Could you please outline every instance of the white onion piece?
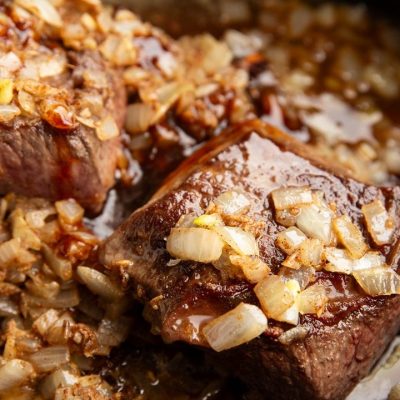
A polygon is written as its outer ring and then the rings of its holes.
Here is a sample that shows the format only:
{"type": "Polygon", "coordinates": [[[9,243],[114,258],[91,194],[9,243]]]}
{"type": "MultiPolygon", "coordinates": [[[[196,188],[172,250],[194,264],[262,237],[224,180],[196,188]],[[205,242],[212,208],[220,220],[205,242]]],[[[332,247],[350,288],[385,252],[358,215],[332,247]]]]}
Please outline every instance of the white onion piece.
{"type": "Polygon", "coordinates": [[[347,274],[351,274],[355,271],[377,267],[384,265],[384,259],[382,255],[376,252],[367,252],[364,256],[359,259],[355,259],[351,258],[346,250],[328,247],[324,249],[323,255],[324,259],[328,262],[324,267],[324,269],[331,272],[335,272],[347,274]]]}
{"type": "Polygon", "coordinates": [[[63,200],[55,202],[55,207],[60,218],[64,223],[72,225],[76,224],[82,220],[84,213],[84,209],[73,199],[66,199],[68,200],[63,200]]]}
{"type": "Polygon", "coordinates": [[[44,399],[48,400],[53,399],[56,391],[59,388],[71,386],[78,382],[78,378],[70,372],[66,370],[61,369],[57,369],[57,370],[53,372],[45,378],[42,382],[40,386],[40,392],[44,398],[44,399]]]}
{"type": "Polygon", "coordinates": [[[367,228],[372,238],[376,244],[381,245],[385,244],[390,243],[395,227],[394,221],[389,217],[388,213],[380,200],[376,200],[362,207],[362,212],[364,216],[367,228]]]}
{"type": "Polygon", "coordinates": [[[72,279],[72,265],[70,261],[59,256],[48,246],[42,243],[42,251],[45,259],[48,264],[55,274],[65,281],[72,279]]]}
{"type": "Polygon", "coordinates": [[[21,244],[20,239],[16,238],[14,238],[0,244],[0,265],[3,267],[7,266],[8,264],[18,258],[19,252],[21,248],[21,244]]]}
{"type": "Polygon", "coordinates": [[[294,280],[286,280],[280,276],[272,275],[255,285],[254,291],[260,303],[263,310],[268,317],[278,320],[283,313],[293,306],[300,289],[298,282],[294,280]]]}
{"type": "Polygon", "coordinates": [[[34,366],[37,371],[44,372],[49,372],[70,361],[70,355],[69,350],[67,346],[51,346],[38,351],[30,356],[30,360],[34,366]]]}
{"type": "Polygon", "coordinates": [[[378,268],[373,268],[356,271],[353,274],[358,283],[363,289],[366,293],[372,296],[390,295],[395,294],[400,294],[400,277],[395,271],[388,267],[376,267],[378,268]]]}
{"type": "Polygon", "coordinates": [[[219,214],[205,214],[198,217],[197,217],[193,220],[193,224],[196,226],[204,228],[211,228],[217,226],[224,226],[224,222],[219,214]]]}
{"type": "Polygon", "coordinates": [[[257,283],[266,278],[270,273],[270,269],[267,264],[266,264],[261,260],[257,257],[245,256],[235,255],[231,255],[229,258],[232,265],[240,267],[247,281],[251,283],[257,283]]]}
{"type": "Polygon", "coordinates": [[[16,4],[42,19],[50,25],[60,28],[62,27],[62,20],[59,14],[56,9],[49,0],[15,0],[16,4]]]}
{"type": "Polygon", "coordinates": [[[0,122],[2,122],[6,123],[11,121],[17,116],[21,113],[20,109],[16,106],[12,104],[8,105],[0,105],[0,122]]]}
{"type": "Polygon", "coordinates": [[[91,268],[83,266],[79,266],[77,269],[77,273],[79,277],[92,292],[100,296],[110,300],[116,300],[122,297],[123,293],[110,279],[110,278],[101,272],[91,268]]]}
{"type": "Polygon", "coordinates": [[[172,228],[166,244],[167,251],[175,258],[185,260],[190,260],[205,263],[209,263],[218,260],[221,256],[224,243],[217,233],[207,229],[201,228],[172,228]]]}
{"type": "Polygon", "coordinates": [[[313,200],[312,191],[307,187],[289,187],[285,188],[281,188],[274,190],[271,194],[274,205],[276,210],[281,210],[289,208],[297,207],[306,204],[311,203],[313,200]]]}
{"type": "Polygon", "coordinates": [[[19,238],[23,247],[27,249],[40,250],[41,248],[41,241],[39,238],[29,226],[23,216],[23,213],[21,209],[16,209],[12,214],[11,218],[12,224],[12,232],[14,238],[19,238]]]}
{"type": "Polygon", "coordinates": [[[308,205],[301,207],[301,211],[297,218],[296,223],[299,229],[305,233],[308,237],[317,239],[321,240],[324,244],[328,245],[331,241],[332,235],[332,218],[333,214],[331,210],[325,205],[323,203],[319,204],[314,204],[308,205]]]}
{"type": "Polygon", "coordinates": [[[268,321],[264,314],[257,306],[241,303],[234,309],[213,320],[203,328],[203,333],[209,344],[214,350],[218,352],[232,348],[248,342],[257,337],[265,331],[268,325],[268,321]]]}
{"type": "Polygon", "coordinates": [[[311,267],[315,267],[321,264],[321,257],[323,249],[323,245],[321,241],[317,239],[305,239],[296,251],[297,255],[297,259],[302,266],[311,267]]]}
{"type": "Polygon", "coordinates": [[[32,326],[34,330],[36,330],[43,337],[46,333],[54,323],[58,320],[59,316],[59,312],[53,309],[49,309],[39,317],[35,320],[32,326]]]}
{"type": "Polygon", "coordinates": [[[281,232],[277,235],[276,244],[279,248],[289,255],[293,253],[300,245],[303,241],[307,239],[306,235],[296,227],[289,227],[289,228],[281,232]]]}
{"type": "Polygon", "coordinates": [[[301,290],[304,290],[308,285],[315,274],[315,270],[314,268],[306,267],[302,267],[298,269],[293,269],[282,267],[281,267],[279,271],[278,275],[283,277],[287,280],[292,279],[296,280],[299,284],[301,290]]]}
{"type": "Polygon", "coordinates": [[[105,141],[113,139],[119,136],[120,132],[118,127],[115,121],[111,116],[107,116],[100,121],[96,124],[96,132],[97,136],[101,141],[105,141]]]}
{"type": "Polygon", "coordinates": [[[298,325],[299,321],[299,309],[297,303],[295,303],[288,309],[283,313],[275,318],[278,321],[283,322],[294,325],[298,325]]]}
{"type": "Polygon", "coordinates": [[[324,286],[318,284],[314,284],[309,287],[300,293],[296,300],[300,314],[317,314],[319,317],[325,310],[325,308],[328,301],[328,297],[325,290],[324,286]]]}
{"type": "Polygon", "coordinates": [[[154,109],[149,104],[141,103],[135,103],[131,104],[127,107],[125,127],[128,133],[132,134],[136,134],[145,132],[149,128],[152,123],[154,116],[154,109]]]}
{"type": "Polygon", "coordinates": [[[29,362],[22,360],[16,359],[8,361],[0,367],[0,392],[2,392],[22,384],[26,382],[28,379],[34,375],[34,371],[32,366],[29,362]]]}
{"type": "Polygon", "coordinates": [[[222,213],[227,214],[236,214],[242,212],[246,210],[250,207],[250,200],[243,194],[239,192],[235,191],[227,191],[218,196],[213,202],[218,206],[222,213]]]}
{"type": "Polygon", "coordinates": [[[288,345],[295,341],[302,340],[306,337],[309,332],[309,328],[308,330],[305,326],[297,326],[295,327],[290,329],[285,332],[278,337],[279,342],[285,345],[288,345]]]}
{"type": "Polygon", "coordinates": [[[240,228],[236,227],[213,227],[213,231],[217,233],[227,245],[231,247],[237,254],[247,256],[259,255],[259,251],[256,239],[251,233],[247,232],[240,228]]]}
{"type": "Polygon", "coordinates": [[[333,220],[333,228],[336,235],[338,239],[349,252],[353,258],[360,258],[365,254],[368,249],[363,236],[359,228],[354,224],[352,222],[348,216],[344,215],[345,216],[338,217],[333,220]]]}

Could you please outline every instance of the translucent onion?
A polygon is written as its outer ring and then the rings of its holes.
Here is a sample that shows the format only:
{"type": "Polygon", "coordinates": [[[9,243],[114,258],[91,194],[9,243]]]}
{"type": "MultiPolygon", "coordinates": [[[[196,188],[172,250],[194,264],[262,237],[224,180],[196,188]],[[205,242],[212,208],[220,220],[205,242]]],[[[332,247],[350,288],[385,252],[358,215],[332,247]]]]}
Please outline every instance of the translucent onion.
{"type": "Polygon", "coordinates": [[[278,337],[279,342],[285,345],[288,345],[296,341],[302,340],[306,337],[310,330],[303,326],[300,325],[290,329],[285,332],[278,337]]]}
{"type": "Polygon", "coordinates": [[[63,200],[55,202],[55,207],[58,213],[60,218],[64,223],[72,225],[76,224],[82,220],[84,213],[84,209],[73,199],[69,199],[67,200],[63,200]]]}
{"type": "Polygon", "coordinates": [[[111,116],[108,116],[103,119],[97,123],[96,128],[96,134],[98,138],[102,141],[105,141],[110,140],[119,136],[120,132],[118,127],[115,121],[111,116]]]}
{"type": "Polygon", "coordinates": [[[384,265],[384,257],[380,253],[374,252],[367,252],[364,256],[359,259],[355,259],[351,258],[346,250],[330,247],[324,248],[323,255],[324,259],[328,262],[324,267],[324,269],[331,272],[335,272],[347,274],[351,274],[355,271],[377,267],[384,265]]]}
{"type": "Polygon", "coordinates": [[[193,224],[196,226],[204,228],[212,228],[218,226],[224,226],[224,222],[219,214],[205,214],[198,217],[197,217],[193,220],[193,224]]]}
{"type": "Polygon", "coordinates": [[[272,275],[255,285],[254,291],[260,303],[263,310],[267,316],[276,320],[280,320],[280,317],[290,308],[294,305],[296,297],[300,291],[300,287],[297,281],[293,280],[286,280],[280,276],[272,275]]]}
{"type": "Polygon", "coordinates": [[[265,331],[268,325],[267,319],[262,311],[258,307],[249,304],[241,303],[234,309],[208,323],[203,329],[203,333],[209,344],[214,350],[218,352],[238,346],[248,342],[257,337],[265,331]]]}
{"type": "Polygon", "coordinates": [[[257,257],[235,255],[231,255],[229,258],[232,265],[239,267],[242,271],[247,281],[251,283],[257,283],[266,278],[270,273],[270,267],[257,257]]]}
{"type": "Polygon", "coordinates": [[[50,25],[60,28],[62,27],[62,20],[59,14],[56,9],[49,0],[15,0],[16,4],[42,19],[50,25]]]}
{"type": "Polygon", "coordinates": [[[360,230],[356,225],[352,223],[352,222],[348,216],[344,215],[333,220],[333,228],[336,235],[338,239],[348,251],[352,257],[356,258],[360,258],[365,254],[368,249],[368,247],[360,230]]]}
{"type": "Polygon", "coordinates": [[[0,122],[6,123],[12,121],[16,116],[20,115],[21,111],[20,110],[17,106],[11,104],[9,105],[0,105],[0,122]]]}
{"type": "Polygon", "coordinates": [[[8,361],[0,367],[0,392],[4,392],[9,389],[23,384],[30,379],[34,375],[34,371],[32,366],[29,362],[22,360],[16,359],[8,361]]]}
{"type": "Polygon", "coordinates": [[[21,209],[16,209],[12,214],[11,218],[12,224],[12,232],[14,238],[19,238],[22,246],[28,249],[39,250],[41,249],[41,240],[36,234],[29,226],[23,216],[23,213],[21,209]]]}
{"type": "Polygon", "coordinates": [[[372,296],[390,295],[395,294],[400,294],[400,277],[395,271],[388,267],[377,267],[375,268],[366,269],[355,271],[353,274],[358,283],[366,293],[372,296]]]}
{"type": "Polygon", "coordinates": [[[44,398],[44,399],[48,400],[53,399],[56,391],[59,388],[71,386],[78,382],[78,377],[74,375],[70,372],[66,370],[61,369],[57,369],[57,370],[48,375],[42,382],[40,386],[40,392],[44,398]]]}
{"type": "Polygon", "coordinates": [[[45,260],[48,264],[55,274],[65,281],[72,279],[72,265],[70,261],[56,255],[54,251],[47,245],[43,244],[42,249],[44,256],[45,260]]]}
{"type": "Polygon", "coordinates": [[[13,301],[10,299],[6,297],[0,297],[0,317],[14,317],[18,315],[19,313],[19,308],[17,304],[13,301]]]}
{"type": "Polygon", "coordinates": [[[25,215],[25,219],[29,226],[34,229],[39,229],[44,227],[45,225],[45,221],[50,215],[54,215],[56,213],[55,212],[54,208],[50,207],[46,209],[28,211],[25,215]]]}
{"type": "Polygon", "coordinates": [[[306,204],[311,203],[313,200],[312,191],[307,187],[288,187],[286,188],[281,188],[274,190],[271,194],[275,209],[277,210],[281,210],[300,206],[306,204]]]}
{"type": "Polygon", "coordinates": [[[308,285],[315,277],[315,269],[308,267],[302,267],[298,269],[293,269],[281,267],[278,274],[283,277],[287,280],[292,279],[296,280],[299,284],[301,290],[304,290],[308,285]]]}
{"type": "Polygon", "coordinates": [[[214,201],[215,205],[217,205],[220,211],[225,214],[235,214],[240,213],[248,209],[251,204],[249,199],[243,194],[239,192],[235,191],[227,191],[218,196],[214,201]]]}
{"type": "Polygon", "coordinates": [[[0,105],[5,105],[9,104],[12,100],[13,99],[13,95],[14,85],[13,80],[5,78],[0,78],[0,105]]]}
{"type": "Polygon", "coordinates": [[[21,245],[20,239],[16,238],[14,238],[0,244],[0,264],[4,267],[8,265],[13,261],[17,259],[20,253],[21,245]]]}
{"type": "Polygon", "coordinates": [[[321,241],[317,239],[305,239],[300,245],[296,252],[298,261],[304,266],[309,267],[315,267],[321,264],[321,257],[323,249],[323,245],[321,241]]]}
{"type": "Polygon", "coordinates": [[[299,311],[297,303],[295,303],[288,309],[283,313],[277,317],[275,319],[281,322],[283,322],[294,325],[298,325],[299,321],[299,311]]]}
{"type": "Polygon", "coordinates": [[[325,310],[326,305],[328,301],[328,297],[325,289],[323,285],[315,284],[302,291],[299,295],[296,300],[300,314],[317,314],[318,316],[322,315],[325,310]]]}
{"type": "Polygon", "coordinates": [[[10,72],[14,72],[21,68],[22,64],[20,58],[13,52],[8,52],[0,57],[0,66],[10,72]]]}
{"type": "Polygon", "coordinates": [[[306,235],[296,227],[290,227],[283,231],[278,233],[276,241],[276,245],[284,252],[289,255],[293,253],[300,245],[303,241],[307,239],[306,235]]]}
{"type": "Polygon", "coordinates": [[[154,110],[152,106],[148,104],[142,103],[134,103],[136,104],[131,104],[127,107],[125,127],[128,133],[133,134],[141,133],[145,132],[149,128],[153,121],[154,115],[154,110]]]}
{"type": "Polygon", "coordinates": [[[233,249],[237,254],[245,256],[254,256],[259,255],[259,250],[256,239],[251,233],[247,232],[240,228],[236,227],[225,227],[213,227],[213,231],[217,233],[225,243],[233,249]]]}
{"type": "Polygon", "coordinates": [[[49,309],[38,318],[35,320],[32,326],[34,330],[35,330],[43,337],[53,324],[58,320],[59,316],[59,312],[53,309],[49,309]]]}
{"type": "Polygon", "coordinates": [[[224,243],[220,237],[216,232],[202,228],[172,228],[171,233],[167,239],[166,247],[171,256],[178,259],[189,260],[206,263],[212,262],[218,260],[221,256],[224,243]]]}
{"type": "Polygon", "coordinates": [[[325,204],[321,203],[322,204],[312,204],[301,207],[301,211],[296,220],[296,224],[300,230],[304,232],[308,237],[317,239],[321,240],[324,244],[329,245],[331,241],[332,237],[332,221],[333,213],[325,204]]]}
{"type": "Polygon", "coordinates": [[[293,209],[277,210],[276,209],[275,215],[275,219],[277,223],[286,227],[291,227],[295,225],[296,225],[297,216],[298,216],[300,212],[300,208],[291,208],[293,209]]]}
{"type": "Polygon", "coordinates": [[[51,346],[46,348],[42,349],[35,353],[30,356],[30,360],[33,365],[37,371],[42,372],[49,372],[58,368],[64,364],[70,361],[70,355],[69,350],[67,346],[51,346]]]}
{"type": "Polygon", "coordinates": [[[362,212],[364,216],[368,231],[376,244],[381,245],[385,244],[390,243],[395,227],[394,221],[389,217],[388,213],[380,200],[376,200],[368,204],[362,206],[362,212]]]}

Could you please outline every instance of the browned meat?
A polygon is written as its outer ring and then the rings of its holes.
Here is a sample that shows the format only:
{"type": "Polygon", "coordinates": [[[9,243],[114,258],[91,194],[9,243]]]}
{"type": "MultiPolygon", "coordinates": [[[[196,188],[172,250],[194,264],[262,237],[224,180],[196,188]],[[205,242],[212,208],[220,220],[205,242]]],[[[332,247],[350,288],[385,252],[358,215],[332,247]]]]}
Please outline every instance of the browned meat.
{"type": "MultiPolygon", "coordinates": [[[[123,125],[126,107],[125,89],[119,72],[110,66],[98,50],[88,48],[71,52],[71,46],[61,44],[58,27],[44,25],[42,20],[17,7],[14,2],[3,2],[0,6],[1,21],[0,26],[1,43],[0,50],[0,193],[13,191],[24,195],[45,197],[53,200],[63,198],[73,197],[92,213],[99,212],[109,189],[113,186],[120,146],[119,130],[123,125]]],[[[67,24],[67,19],[57,22],[67,24]]],[[[31,3],[26,6],[29,11],[31,3]]]]}
{"type": "MultiPolygon", "coordinates": [[[[323,191],[328,204],[334,201],[340,214],[347,214],[352,221],[362,226],[361,206],[379,198],[391,213],[399,210],[400,188],[378,188],[355,181],[344,172],[315,158],[308,148],[273,128],[256,121],[243,125],[214,140],[188,160],[165,184],[148,204],[134,213],[105,243],[102,250],[102,261],[110,268],[120,269],[123,279],[131,284],[139,300],[146,304],[145,313],[156,331],[168,342],[181,340],[195,345],[208,346],[199,329],[205,319],[221,315],[241,302],[258,304],[251,285],[246,281],[224,277],[212,265],[185,261],[173,266],[167,264],[170,259],[165,247],[165,240],[181,215],[193,212],[199,215],[220,192],[235,189],[244,190],[253,201],[249,214],[255,220],[265,220],[266,224],[259,241],[261,257],[276,272],[284,258],[283,254],[275,245],[276,234],[284,228],[276,223],[270,197],[271,191],[282,186],[308,185],[313,189],[323,191]]],[[[285,399],[343,399],[360,379],[366,375],[400,326],[400,297],[396,296],[372,298],[364,294],[349,276],[319,271],[317,280],[332,282],[337,297],[328,304],[328,312],[318,318],[309,314],[302,316],[300,322],[308,331],[307,336],[286,346],[276,339],[289,326],[269,320],[269,329],[262,336],[245,345],[218,354],[212,353],[214,360],[233,370],[234,374],[258,389],[262,398],[285,399]]],[[[394,244],[378,247],[370,242],[371,247],[382,252],[388,263],[398,267],[397,248],[394,244]]],[[[400,234],[397,226],[395,238],[400,234]]]]}

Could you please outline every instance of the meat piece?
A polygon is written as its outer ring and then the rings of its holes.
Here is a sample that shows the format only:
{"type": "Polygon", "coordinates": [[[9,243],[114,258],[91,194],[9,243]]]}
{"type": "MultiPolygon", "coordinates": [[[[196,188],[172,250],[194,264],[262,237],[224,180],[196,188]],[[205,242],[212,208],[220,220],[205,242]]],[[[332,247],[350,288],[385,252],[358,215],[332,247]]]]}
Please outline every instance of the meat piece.
{"type": "Polygon", "coordinates": [[[0,89],[0,193],[15,192],[25,195],[45,197],[53,200],[63,198],[73,197],[92,213],[99,212],[109,189],[114,185],[114,176],[121,145],[118,135],[123,124],[126,105],[125,89],[119,72],[111,68],[97,50],[70,51],[66,46],[60,44],[58,33],[35,17],[21,11],[10,1],[0,6],[2,41],[0,47],[0,66],[2,79],[0,89]]]}
{"type": "MultiPolygon", "coordinates": [[[[343,171],[315,158],[310,149],[272,127],[257,121],[246,123],[215,139],[189,159],[174,173],[146,206],[133,213],[105,243],[101,251],[102,260],[109,268],[119,270],[124,280],[129,282],[138,297],[145,305],[145,315],[153,323],[153,331],[159,333],[167,342],[180,341],[208,347],[199,329],[205,320],[221,315],[241,302],[257,304],[252,285],[243,280],[228,278],[211,265],[185,261],[173,266],[167,264],[171,258],[167,252],[165,239],[182,215],[190,213],[201,214],[215,197],[228,190],[237,189],[244,191],[253,201],[248,216],[255,220],[266,222],[259,244],[261,258],[276,272],[285,257],[275,244],[276,234],[284,228],[275,221],[270,195],[271,191],[282,186],[299,186],[308,185],[313,189],[322,191],[328,204],[335,203],[338,212],[348,215],[352,221],[362,226],[361,206],[379,198],[390,212],[397,212],[400,204],[400,189],[374,187],[355,181],[343,171]]],[[[328,308],[329,312],[318,318],[309,314],[302,317],[300,323],[309,331],[305,338],[283,345],[276,339],[289,326],[270,320],[266,333],[245,345],[220,353],[211,353],[215,362],[223,364],[237,376],[259,390],[261,398],[337,400],[344,398],[358,381],[367,374],[400,327],[400,296],[372,297],[364,294],[349,276],[319,271],[316,278],[332,284],[339,297],[328,308]]],[[[398,267],[398,246],[393,244],[377,248],[371,241],[368,246],[381,252],[392,266],[398,267]]],[[[395,239],[399,237],[399,227],[396,221],[395,239]]]]}

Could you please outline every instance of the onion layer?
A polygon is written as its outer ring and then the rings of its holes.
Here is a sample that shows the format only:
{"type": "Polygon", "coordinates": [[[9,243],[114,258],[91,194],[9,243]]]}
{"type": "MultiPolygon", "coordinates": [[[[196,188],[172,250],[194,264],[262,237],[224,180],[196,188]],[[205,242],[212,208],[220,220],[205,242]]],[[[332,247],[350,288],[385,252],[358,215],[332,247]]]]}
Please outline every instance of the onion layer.
{"type": "Polygon", "coordinates": [[[245,256],[249,256],[258,255],[259,251],[257,243],[255,237],[251,234],[237,227],[214,227],[213,231],[217,233],[225,243],[233,249],[237,254],[245,256]]]}
{"type": "Polygon", "coordinates": [[[311,203],[313,200],[312,191],[307,187],[288,187],[274,190],[271,194],[274,205],[276,210],[281,210],[289,208],[298,207],[305,204],[311,203]]]}

